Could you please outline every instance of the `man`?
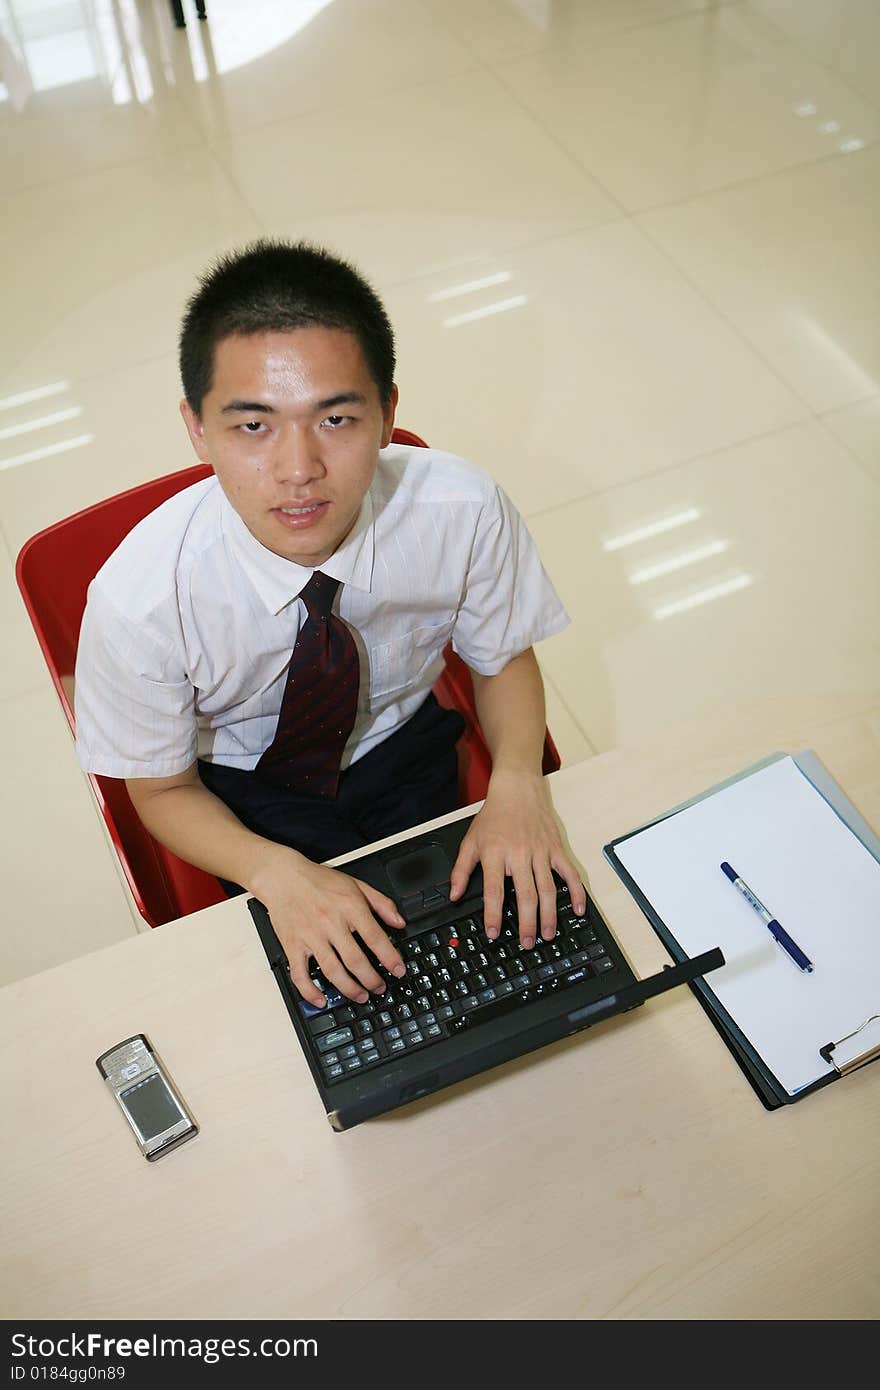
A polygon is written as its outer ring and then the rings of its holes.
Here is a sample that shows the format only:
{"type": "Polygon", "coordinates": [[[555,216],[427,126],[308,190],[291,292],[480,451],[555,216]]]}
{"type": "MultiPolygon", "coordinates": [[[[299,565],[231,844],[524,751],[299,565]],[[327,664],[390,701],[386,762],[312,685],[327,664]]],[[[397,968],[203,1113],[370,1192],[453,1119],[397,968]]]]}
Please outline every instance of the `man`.
{"type": "Polygon", "coordinates": [[[449,639],[473,671],[476,708],[494,763],[486,801],[463,840],[452,875],[452,898],[460,897],[476,864],[483,864],[486,933],[500,931],[504,872],[514,877],[523,947],[555,934],[555,869],[569,885],[576,912],[585,910],[585,890],[563,848],[540,769],[545,723],[543,685],[531,645],[569,622],[520,517],[491,478],[451,455],[390,445],[397,399],[393,334],[381,302],[354,269],[316,247],[262,241],[224,259],[204,278],[188,306],[181,333],[182,414],[196,454],[215,474],[172,498],[135,527],[93,581],[81,633],[76,674],[77,748],[84,769],[125,779],[135,808],[150,832],[173,852],[264,901],[302,996],[320,1008],[325,1000],[307,971],[313,957],[327,981],[358,1003],[385,987],[364,946],[393,974],[403,974],[402,958],[383,928],[404,925],[392,901],[371,887],[318,862],[455,808],[458,715],[441,709],[430,693],[449,639]]]}

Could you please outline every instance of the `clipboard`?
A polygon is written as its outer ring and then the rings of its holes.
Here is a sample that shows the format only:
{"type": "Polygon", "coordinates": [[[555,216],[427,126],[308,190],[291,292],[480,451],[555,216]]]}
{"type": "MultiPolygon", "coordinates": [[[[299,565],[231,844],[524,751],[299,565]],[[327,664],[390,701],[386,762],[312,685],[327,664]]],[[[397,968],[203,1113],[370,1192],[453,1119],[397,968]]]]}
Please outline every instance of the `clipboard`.
{"type": "MultiPolygon", "coordinates": [[[[863,962],[868,972],[861,980],[862,1008],[854,1001],[852,1018],[842,1013],[839,998],[833,1016],[839,1026],[834,1029],[836,1036],[821,1035],[822,1009],[817,1009],[815,1025],[810,1012],[813,1000],[805,993],[796,1008],[802,1029],[818,1028],[821,1034],[815,1038],[815,1068],[812,1061],[812,1043],[807,1079],[799,1085],[785,1084],[765,1038],[754,1036],[761,1031],[742,1024],[743,1010],[729,998],[722,998],[726,987],[718,971],[711,985],[701,978],[691,982],[692,990],[764,1106],[772,1110],[800,1099],[880,1057],[880,840],[810,749],[793,755],[777,752],[616,839],[603,848],[606,856],[676,963],[693,955],[694,939],[682,944],[673,928],[682,924],[667,910],[667,921],[644,889],[652,874],[639,867],[634,873],[623,859],[633,860],[633,847],[627,843],[782,761],[793,764],[816,796],[832,811],[814,809],[839,835],[839,822],[846,830],[845,847],[858,856],[873,885],[873,868],[877,866],[877,930],[870,962],[863,962]],[[867,853],[867,859],[847,841],[849,834],[867,853]]],[[[750,938],[756,958],[762,943],[766,950],[764,961],[771,961],[775,942],[759,933],[750,938]]],[[[783,978],[786,987],[795,995],[797,986],[783,978]]],[[[677,823],[682,828],[694,824],[693,817],[677,823]]],[[[705,930],[715,943],[714,923],[705,930]]],[[[765,930],[755,914],[752,927],[765,930]]],[[[740,978],[740,1002],[747,971],[740,978]]],[[[728,912],[727,899],[717,898],[728,912]]]]}

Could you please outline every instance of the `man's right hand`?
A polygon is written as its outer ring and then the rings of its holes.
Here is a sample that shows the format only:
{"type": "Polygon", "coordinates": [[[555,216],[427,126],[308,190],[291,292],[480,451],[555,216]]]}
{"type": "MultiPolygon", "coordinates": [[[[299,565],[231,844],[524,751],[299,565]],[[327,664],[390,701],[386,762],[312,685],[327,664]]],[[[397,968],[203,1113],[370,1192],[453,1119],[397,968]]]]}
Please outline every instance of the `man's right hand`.
{"type": "Polygon", "coordinates": [[[405,924],[391,899],[365,883],[339,871],[307,860],[297,853],[279,845],[253,882],[253,890],[265,905],[278,938],[287,956],[292,980],[305,1000],[321,1009],[327,1001],[308,974],[309,959],[313,957],[325,979],[354,1002],[365,1003],[369,992],[382,993],[386,984],[360,945],[362,941],[389,972],[399,977],[406,973],[402,958],[373,914],[391,927],[401,929],[405,924]]]}
{"type": "Polygon", "coordinates": [[[354,933],[390,973],[400,976],[406,973],[401,957],[372,913],[391,927],[402,928],[405,924],[391,899],[372,887],[337,870],[314,864],[295,850],[268,840],[245,827],[224,802],[202,784],[195,762],[183,772],[164,778],[126,780],[134,807],[151,834],[178,855],[210,873],[243,885],[264,903],[289,962],[291,977],[305,999],[322,1009],[326,1001],[307,973],[309,957],[314,957],[325,979],[354,1001],[365,1003],[368,991],[383,992],[385,982],[369,960],[354,933]]]}

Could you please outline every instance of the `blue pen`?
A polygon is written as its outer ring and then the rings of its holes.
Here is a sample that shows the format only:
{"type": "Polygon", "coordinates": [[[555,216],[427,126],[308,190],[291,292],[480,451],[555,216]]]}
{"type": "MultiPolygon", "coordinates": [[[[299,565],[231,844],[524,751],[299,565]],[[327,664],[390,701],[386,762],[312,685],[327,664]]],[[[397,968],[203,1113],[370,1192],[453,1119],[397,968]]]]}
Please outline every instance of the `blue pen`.
{"type": "Polygon", "coordinates": [[[720,866],[723,872],[759,915],[776,941],[802,971],[812,972],[813,966],[809,959],[761,902],[728,862],[724,861],[720,866]]]}

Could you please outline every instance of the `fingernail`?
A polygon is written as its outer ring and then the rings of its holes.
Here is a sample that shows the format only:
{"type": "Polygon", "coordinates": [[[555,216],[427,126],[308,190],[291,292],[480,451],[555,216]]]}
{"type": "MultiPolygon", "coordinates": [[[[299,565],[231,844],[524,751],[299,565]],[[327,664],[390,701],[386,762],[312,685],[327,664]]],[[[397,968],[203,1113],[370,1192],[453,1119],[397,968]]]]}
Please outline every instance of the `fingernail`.
{"type": "Polygon", "coordinates": [[[399,978],[405,975],[406,971],[406,966],[402,963],[393,967],[392,973],[399,978]]]}
{"type": "Polygon", "coordinates": [[[523,950],[524,949],[528,950],[533,948],[535,943],[534,938],[530,937],[524,937],[522,941],[523,950]]]}
{"type": "Polygon", "coordinates": [[[398,911],[395,915],[396,919],[401,925],[405,925],[405,919],[398,911]]]}
{"type": "Polygon", "coordinates": [[[556,934],[556,928],[554,925],[553,927],[549,927],[542,930],[542,935],[545,940],[548,941],[552,940],[556,934]]]}
{"type": "Polygon", "coordinates": [[[383,995],[386,991],[386,986],[383,981],[378,987],[374,989],[373,993],[377,995],[383,995]]]}
{"type": "Polygon", "coordinates": [[[576,916],[577,915],[581,916],[585,914],[586,910],[586,901],[580,901],[575,907],[576,916]]]}
{"type": "Polygon", "coordinates": [[[498,928],[493,927],[491,928],[486,928],[486,934],[489,940],[495,940],[499,933],[498,928]]]}
{"type": "Polygon", "coordinates": [[[363,1004],[367,1002],[369,997],[367,992],[365,991],[356,996],[356,1003],[363,1004]]]}

